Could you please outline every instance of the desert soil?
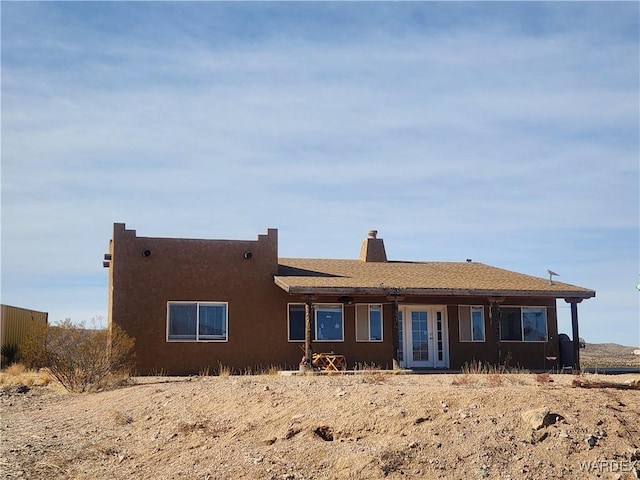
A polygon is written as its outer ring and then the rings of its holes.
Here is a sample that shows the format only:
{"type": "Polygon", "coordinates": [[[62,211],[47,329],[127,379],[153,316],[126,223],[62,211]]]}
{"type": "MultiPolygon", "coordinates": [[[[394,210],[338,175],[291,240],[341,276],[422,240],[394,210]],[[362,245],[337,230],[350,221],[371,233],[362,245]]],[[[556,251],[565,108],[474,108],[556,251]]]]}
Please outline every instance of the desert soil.
{"type": "MultiPolygon", "coordinates": [[[[577,375],[538,376],[532,374],[486,375],[439,374],[423,375],[386,375],[370,373],[362,375],[308,376],[286,377],[274,375],[174,378],[170,377],[137,378],[133,385],[109,391],[85,394],[66,394],[54,385],[25,387],[5,384],[0,391],[0,470],[5,479],[364,479],[389,478],[464,479],[639,478],[636,468],[640,459],[640,391],[609,388],[575,388],[570,385],[577,375]],[[548,409],[537,412],[540,425],[523,413],[544,407],[548,409]]],[[[579,378],[623,383],[640,380],[640,375],[607,376],[590,375],[579,378]]]]}

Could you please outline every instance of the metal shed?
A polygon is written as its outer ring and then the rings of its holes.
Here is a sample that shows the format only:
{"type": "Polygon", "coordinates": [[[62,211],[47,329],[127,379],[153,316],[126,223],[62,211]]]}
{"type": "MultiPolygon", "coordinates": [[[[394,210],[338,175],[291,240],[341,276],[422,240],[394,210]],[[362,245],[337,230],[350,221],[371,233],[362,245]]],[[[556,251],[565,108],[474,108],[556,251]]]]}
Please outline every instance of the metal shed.
{"type": "Polygon", "coordinates": [[[46,324],[48,321],[48,313],[24,308],[6,305],[2,304],[0,314],[0,345],[10,345],[12,344],[19,345],[25,338],[34,325],[42,323],[46,324]]]}

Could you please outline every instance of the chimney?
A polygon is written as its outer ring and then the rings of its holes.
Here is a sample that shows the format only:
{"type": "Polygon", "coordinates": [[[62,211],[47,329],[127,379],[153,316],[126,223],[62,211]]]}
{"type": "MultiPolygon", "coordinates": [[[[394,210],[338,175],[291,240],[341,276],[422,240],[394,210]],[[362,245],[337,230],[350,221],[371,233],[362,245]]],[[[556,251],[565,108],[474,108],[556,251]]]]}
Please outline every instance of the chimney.
{"type": "Polygon", "coordinates": [[[362,243],[360,254],[360,260],[366,262],[386,262],[387,258],[383,240],[377,238],[377,230],[370,230],[368,233],[368,237],[362,243]]]}

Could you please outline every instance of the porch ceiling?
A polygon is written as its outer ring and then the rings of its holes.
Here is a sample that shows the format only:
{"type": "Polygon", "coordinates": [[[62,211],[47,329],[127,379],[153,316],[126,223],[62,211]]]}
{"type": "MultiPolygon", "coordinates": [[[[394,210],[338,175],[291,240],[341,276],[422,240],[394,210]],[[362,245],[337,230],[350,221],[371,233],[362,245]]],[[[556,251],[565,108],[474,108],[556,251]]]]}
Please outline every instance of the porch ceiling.
{"type": "Polygon", "coordinates": [[[285,291],[292,294],[363,295],[387,295],[396,293],[400,295],[476,296],[526,296],[585,299],[595,297],[595,291],[577,286],[523,274],[475,262],[363,262],[359,260],[280,258],[278,272],[274,279],[275,283],[285,291]]]}

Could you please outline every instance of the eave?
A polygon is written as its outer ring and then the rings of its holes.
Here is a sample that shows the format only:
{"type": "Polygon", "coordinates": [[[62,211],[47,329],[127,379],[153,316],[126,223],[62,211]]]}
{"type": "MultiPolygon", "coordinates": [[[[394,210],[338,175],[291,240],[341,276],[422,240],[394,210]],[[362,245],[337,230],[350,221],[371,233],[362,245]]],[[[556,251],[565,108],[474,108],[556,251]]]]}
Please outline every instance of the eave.
{"type": "Polygon", "coordinates": [[[589,290],[580,291],[570,290],[512,290],[460,289],[418,288],[350,287],[322,286],[293,286],[288,284],[285,277],[274,276],[274,283],[290,295],[323,295],[328,296],[351,295],[381,296],[398,295],[409,297],[426,296],[465,296],[488,297],[532,297],[571,298],[586,299],[595,297],[595,291],[589,290]]]}

